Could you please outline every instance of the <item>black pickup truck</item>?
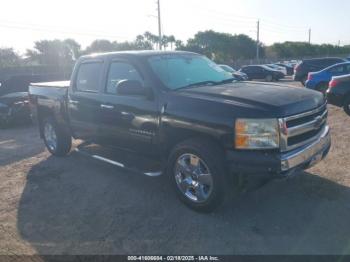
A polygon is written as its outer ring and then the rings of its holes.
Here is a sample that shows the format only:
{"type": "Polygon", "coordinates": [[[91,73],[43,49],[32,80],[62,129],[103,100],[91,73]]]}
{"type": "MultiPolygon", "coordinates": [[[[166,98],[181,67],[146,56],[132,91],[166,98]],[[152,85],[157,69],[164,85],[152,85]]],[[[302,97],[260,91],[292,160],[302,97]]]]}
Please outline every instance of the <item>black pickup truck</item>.
{"type": "Polygon", "coordinates": [[[66,155],[70,151],[72,137],[106,146],[124,149],[128,151],[146,155],[163,163],[163,173],[168,176],[181,200],[194,209],[201,211],[213,210],[221,201],[232,183],[227,183],[230,177],[255,175],[259,176],[284,177],[299,169],[305,169],[315,164],[327,155],[331,144],[329,130],[327,123],[327,105],[323,95],[315,91],[272,84],[253,82],[237,82],[226,72],[208,58],[194,53],[186,52],[129,51],[85,56],[80,58],[77,62],[70,82],[43,83],[31,84],[29,88],[30,103],[39,125],[40,134],[51,153],[58,156],[66,155]]]}

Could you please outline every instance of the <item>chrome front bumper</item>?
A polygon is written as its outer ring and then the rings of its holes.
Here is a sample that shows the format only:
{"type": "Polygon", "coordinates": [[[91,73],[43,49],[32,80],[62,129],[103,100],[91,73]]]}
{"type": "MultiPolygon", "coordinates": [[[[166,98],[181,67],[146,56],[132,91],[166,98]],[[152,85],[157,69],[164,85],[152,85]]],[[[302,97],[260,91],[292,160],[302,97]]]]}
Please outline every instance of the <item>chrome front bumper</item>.
{"type": "Polygon", "coordinates": [[[308,168],[314,165],[324,158],[326,154],[327,154],[331,144],[330,129],[327,124],[322,131],[321,135],[319,136],[317,140],[309,144],[303,146],[292,151],[282,154],[281,159],[281,171],[285,172],[290,170],[299,166],[307,165],[308,168]]]}

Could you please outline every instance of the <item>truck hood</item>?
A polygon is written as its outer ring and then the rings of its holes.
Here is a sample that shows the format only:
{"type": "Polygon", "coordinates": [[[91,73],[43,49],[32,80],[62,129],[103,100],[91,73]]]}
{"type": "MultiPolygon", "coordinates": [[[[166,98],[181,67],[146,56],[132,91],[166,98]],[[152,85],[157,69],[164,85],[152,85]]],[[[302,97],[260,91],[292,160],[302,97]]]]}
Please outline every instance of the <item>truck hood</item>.
{"type": "Polygon", "coordinates": [[[258,82],[235,82],[235,83],[213,86],[202,86],[180,91],[183,95],[199,99],[209,100],[221,103],[229,104],[250,109],[268,112],[271,117],[283,117],[300,113],[311,110],[325,103],[325,99],[321,93],[312,90],[284,85],[258,82]]]}

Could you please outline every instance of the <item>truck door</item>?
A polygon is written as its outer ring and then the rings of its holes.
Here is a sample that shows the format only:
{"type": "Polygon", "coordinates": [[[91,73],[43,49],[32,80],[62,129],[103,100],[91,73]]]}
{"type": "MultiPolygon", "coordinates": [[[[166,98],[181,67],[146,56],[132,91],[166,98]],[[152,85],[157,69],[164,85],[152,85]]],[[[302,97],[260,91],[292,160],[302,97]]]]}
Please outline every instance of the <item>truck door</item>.
{"type": "Polygon", "coordinates": [[[100,128],[101,137],[105,143],[133,151],[143,153],[154,153],[153,143],[158,129],[158,121],[157,104],[156,99],[148,97],[145,95],[126,95],[118,94],[117,89],[117,85],[120,81],[129,80],[138,81],[143,86],[145,86],[145,80],[143,76],[136,66],[126,60],[114,60],[110,62],[107,74],[105,88],[103,96],[103,102],[100,106],[100,118],[103,122],[100,128]]]}
{"type": "Polygon", "coordinates": [[[101,100],[100,102],[99,92],[101,84],[103,67],[103,61],[94,60],[82,62],[78,67],[75,76],[72,80],[71,86],[68,93],[68,111],[72,129],[73,132],[76,137],[86,140],[96,140],[98,135],[99,119],[98,113],[100,108],[101,100]]]}

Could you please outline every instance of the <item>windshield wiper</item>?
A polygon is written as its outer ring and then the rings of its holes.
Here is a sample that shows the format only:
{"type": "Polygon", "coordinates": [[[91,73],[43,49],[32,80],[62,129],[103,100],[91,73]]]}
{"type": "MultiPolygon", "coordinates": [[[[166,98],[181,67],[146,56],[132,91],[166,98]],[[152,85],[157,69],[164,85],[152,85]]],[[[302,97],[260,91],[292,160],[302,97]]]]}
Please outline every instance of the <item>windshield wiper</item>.
{"type": "Polygon", "coordinates": [[[189,88],[193,87],[209,85],[209,84],[214,85],[218,85],[223,84],[230,83],[236,80],[236,78],[230,78],[220,81],[213,81],[211,80],[199,82],[190,84],[176,89],[177,90],[189,88]]]}
{"type": "Polygon", "coordinates": [[[205,81],[193,83],[182,87],[177,88],[176,90],[184,89],[198,86],[203,86],[211,84],[212,85],[216,85],[217,83],[216,81],[212,81],[208,80],[209,81],[205,81]]]}
{"type": "Polygon", "coordinates": [[[228,78],[230,79],[226,79],[215,83],[217,85],[221,84],[232,83],[232,82],[238,80],[235,78],[228,78]]]}

